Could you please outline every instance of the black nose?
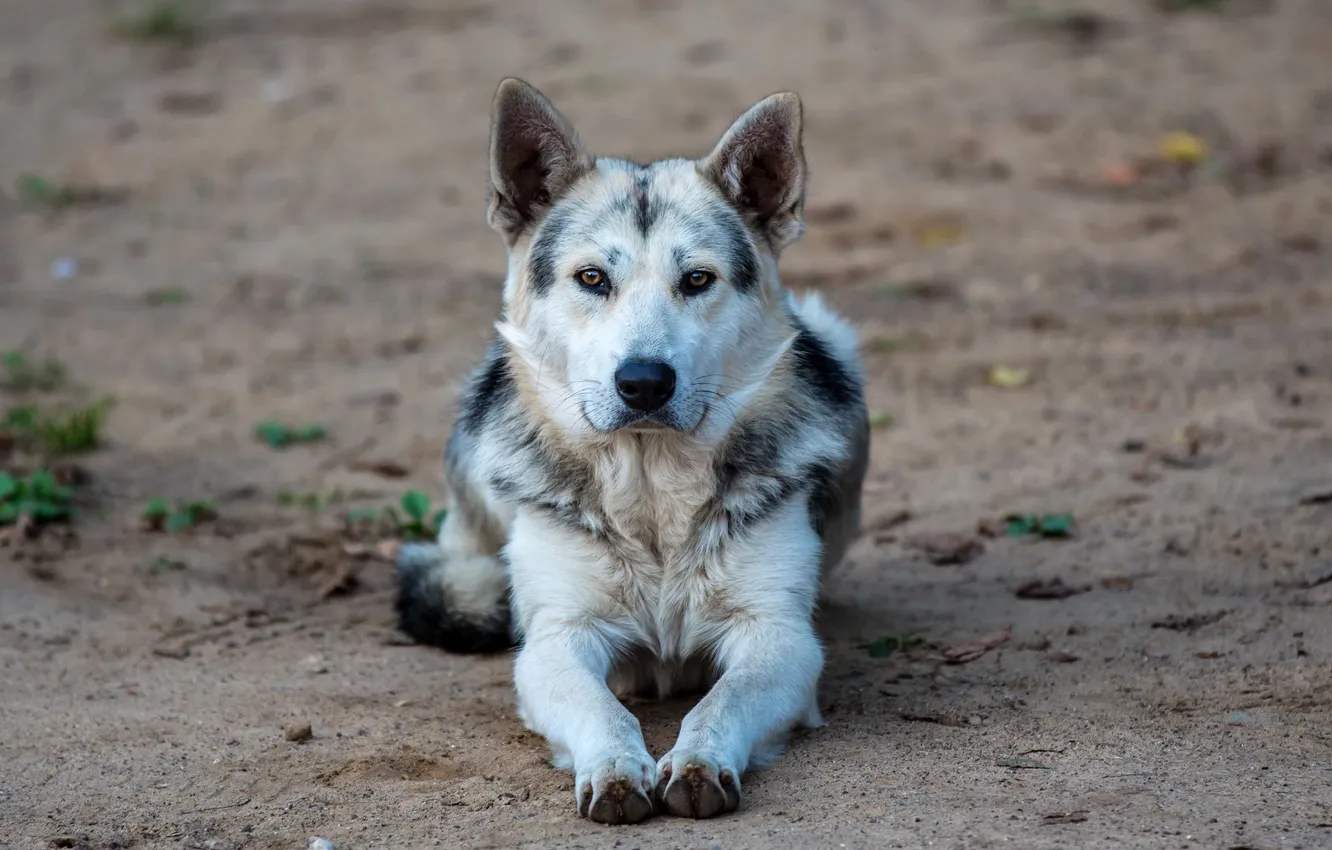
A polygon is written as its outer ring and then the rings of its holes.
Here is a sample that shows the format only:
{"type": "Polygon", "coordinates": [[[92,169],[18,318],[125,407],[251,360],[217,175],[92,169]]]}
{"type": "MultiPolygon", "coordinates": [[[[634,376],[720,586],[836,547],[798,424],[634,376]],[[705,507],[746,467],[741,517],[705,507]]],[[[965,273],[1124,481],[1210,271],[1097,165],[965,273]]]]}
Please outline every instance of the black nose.
{"type": "Polygon", "coordinates": [[[667,363],[632,360],[621,364],[615,375],[616,387],[619,395],[626,405],[635,410],[646,413],[658,410],[670,400],[674,392],[676,380],[675,372],[667,363]]]}

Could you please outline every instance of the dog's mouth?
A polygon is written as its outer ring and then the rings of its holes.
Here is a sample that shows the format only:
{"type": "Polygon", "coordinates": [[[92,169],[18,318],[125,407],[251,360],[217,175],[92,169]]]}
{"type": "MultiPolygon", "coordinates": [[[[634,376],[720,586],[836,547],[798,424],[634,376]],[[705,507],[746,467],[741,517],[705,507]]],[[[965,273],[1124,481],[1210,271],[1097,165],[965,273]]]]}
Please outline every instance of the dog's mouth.
{"type": "Polygon", "coordinates": [[[582,410],[584,420],[597,431],[606,434],[619,432],[638,433],[686,432],[691,430],[674,409],[669,407],[648,413],[641,413],[626,408],[619,411],[614,421],[606,425],[600,425],[588,415],[586,409],[582,410]]]}

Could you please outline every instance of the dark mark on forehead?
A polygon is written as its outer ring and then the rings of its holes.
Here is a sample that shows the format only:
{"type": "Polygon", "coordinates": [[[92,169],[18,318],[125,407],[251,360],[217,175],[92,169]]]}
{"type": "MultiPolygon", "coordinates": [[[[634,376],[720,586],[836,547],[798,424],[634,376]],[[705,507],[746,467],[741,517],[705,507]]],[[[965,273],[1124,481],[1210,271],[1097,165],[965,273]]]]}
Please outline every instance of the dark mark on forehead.
{"type": "Polygon", "coordinates": [[[650,172],[647,168],[640,168],[636,177],[633,189],[633,196],[637,205],[637,223],[641,234],[646,238],[655,218],[655,213],[650,202],[649,191],[651,179],[650,172]]]}

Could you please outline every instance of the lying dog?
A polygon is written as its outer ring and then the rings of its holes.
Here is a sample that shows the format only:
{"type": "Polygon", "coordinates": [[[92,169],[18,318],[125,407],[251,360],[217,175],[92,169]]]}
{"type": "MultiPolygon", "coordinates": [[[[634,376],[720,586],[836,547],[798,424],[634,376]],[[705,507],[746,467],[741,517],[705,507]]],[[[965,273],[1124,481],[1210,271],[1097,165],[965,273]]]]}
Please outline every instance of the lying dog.
{"type": "Polygon", "coordinates": [[[514,674],[521,718],[549,741],[559,766],[573,771],[578,812],[602,823],[637,823],[662,806],[672,814],[704,819],[737,808],[744,770],[775,757],[794,727],[822,724],[815,695],[824,657],[812,623],[822,572],[838,561],[858,530],[861,488],[868,457],[868,424],[854,331],[813,296],[796,300],[778,282],[777,256],[802,233],[805,171],[800,100],[791,92],[770,96],[741,116],[704,160],[671,159],[645,165],[587,154],[567,120],[534,87],[510,77],[496,90],[491,127],[489,222],[506,240],[509,265],[497,335],[466,388],[444,463],[454,502],[435,544],[403,547],[398,559],[400,624],[415,639],[456,652],[502,651],[520,642],[514,674]],[[616,696],[649,690],[659,696],[704,686],[710,690],[687,715],[672,750],[656,761],[647,751],[638,722],[616,696]]]}

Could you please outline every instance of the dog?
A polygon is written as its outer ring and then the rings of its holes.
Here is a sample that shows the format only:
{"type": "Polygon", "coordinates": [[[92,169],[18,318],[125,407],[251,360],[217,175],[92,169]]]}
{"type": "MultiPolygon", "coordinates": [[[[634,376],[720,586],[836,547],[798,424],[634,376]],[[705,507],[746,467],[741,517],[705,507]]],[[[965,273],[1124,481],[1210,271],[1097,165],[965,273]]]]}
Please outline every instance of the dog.
{"type": "Polygon", "coordinates": [[[443,463],[453,500],[435,543],[403,546],[396,559],[400,626],[417,641],[459,653],[516,651],[514,678],[521,720],[550,743],[556,766],[573,771],[576,810],[596,822],[637,823],[663,808],[673,815],[705,819],[739,807],[742,774],[775,758],[795,728],[822,726],[816,692],[824,658],[813,620],[822,580],[858,534],[869,430],[856,332],[815,295],[797,298],[781,286],[776,265],[783,249],[802,235],[805,185],[801,100],[792,92],[769,96],[740,116],[706,157],[639,163],[588,154],[569,123],[539,90],[511,77],[498,85],[491,114],[489,224],[503,237],[509,258],[500,318],[486,354],[467,382],[443,463]],[[648,754],[639,724],[619,696],[707,690],[684,719],[674,747],[658,760],[648,754]]]}

